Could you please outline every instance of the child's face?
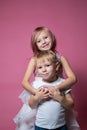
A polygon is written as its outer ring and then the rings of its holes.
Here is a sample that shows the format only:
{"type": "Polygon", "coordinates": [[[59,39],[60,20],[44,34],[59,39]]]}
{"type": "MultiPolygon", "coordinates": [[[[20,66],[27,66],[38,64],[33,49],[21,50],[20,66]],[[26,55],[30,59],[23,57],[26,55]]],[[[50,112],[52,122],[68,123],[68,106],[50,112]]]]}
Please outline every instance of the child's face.
{"type": "Polygon", "coordinates": [[[37,38],[36,43],[36,44],[39,50],[42,51],[50,50],[52,46],[52,39],[50,35],[47,31],[44,30],[38,34],[36,40],[37,38]]]}
{"type": "Polygon", "coordinates": [[[42,77],[44,81],[48,82],[52,82],[56,80],[56,65],[47,59],[42,60],[38,59],[37,60],[37,71],[40,76],[41,77],[42,77]]]}

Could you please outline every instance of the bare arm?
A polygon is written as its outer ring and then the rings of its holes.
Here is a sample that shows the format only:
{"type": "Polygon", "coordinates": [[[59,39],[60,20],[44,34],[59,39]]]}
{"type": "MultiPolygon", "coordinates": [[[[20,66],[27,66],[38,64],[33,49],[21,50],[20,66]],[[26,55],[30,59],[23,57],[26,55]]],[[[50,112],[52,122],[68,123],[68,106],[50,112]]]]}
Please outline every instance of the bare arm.
{"type": "Polygon", "coordinates": [[[29,106],[33,109],[37,107],[39,103],[39,99],[35,96],[37,95],[31,95],[30,99],[29,100],[29,106]]]}
{"type": "Polygon", "coordinates": [[[63,56],[61,56],[61,62],[65,73],[67,77],[64,82],[63,82],[59,85],[55,87],[58,88],[60,90],[66,90],[71,88],[73,84],[74,85],[77,81],[77,79],[69,63],[68,64],[68,60],[63,56]]]}
{"type": "Polygon", "coordinates": [[[74,107],[74,101],[72,96],[71,93],[69,93],[65,95],[60,102],[66,109],[70,109],[74,107]]]}
{"type": "Polygon", "coordinates": [[[73,108],[74,104],[74,101],[71,93],[70,92],[66,94],[65,95],[55,89],[55,88],[56,87],[50,89],[50,97],[53,98],[53,99],[58,101],[59,102],[67,109],[73,108]]]}
{"type": "Polygon", "coordinates": [[[27,68],[23,79],[22,82],[23,87],[27,90],[32,94],[35,94],[36,93],[36,89],[31,86],[30,82],[29,82],[32,75],[34,73],[35,67],[36,62],[35,57],[32,57],[29,63],[27,68]]]}
{"type": "Polygon", "coordinates": [[[38,91],[37,91],[35,95],[31,95],[30,99],[29,100],[29,105],[32,109],[37,107],[39,104],[41,100],[45,100],[49,98],[49,92],[43,88],[42,88],[38,91]]]}

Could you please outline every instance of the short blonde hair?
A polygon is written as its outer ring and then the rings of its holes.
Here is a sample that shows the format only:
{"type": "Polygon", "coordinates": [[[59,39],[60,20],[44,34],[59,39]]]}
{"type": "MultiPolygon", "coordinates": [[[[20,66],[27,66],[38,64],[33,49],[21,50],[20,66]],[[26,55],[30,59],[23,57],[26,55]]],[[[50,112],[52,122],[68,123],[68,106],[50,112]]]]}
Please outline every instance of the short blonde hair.
{"type": "Polygon", "coordinates": [[[55,64],[60,62],[57,57],[55,53],[53,51],[49,50],[47,51],[43,51],[37,54],[36,57],[37,61],[39,59],[43,61],[46,59],[49,61],[50,61],[55,64]]]}

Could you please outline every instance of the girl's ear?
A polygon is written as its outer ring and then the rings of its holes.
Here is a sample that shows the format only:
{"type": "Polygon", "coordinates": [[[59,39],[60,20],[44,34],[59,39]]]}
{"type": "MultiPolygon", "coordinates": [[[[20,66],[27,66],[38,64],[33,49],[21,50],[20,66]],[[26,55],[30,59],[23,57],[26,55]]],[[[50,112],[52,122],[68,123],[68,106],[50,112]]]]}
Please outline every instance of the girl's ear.
{"type": "Polygon", "coordinates": [[[58,61],[56,64],[56,70],[57,72],[60,66],[60,63],[58,61]]]}

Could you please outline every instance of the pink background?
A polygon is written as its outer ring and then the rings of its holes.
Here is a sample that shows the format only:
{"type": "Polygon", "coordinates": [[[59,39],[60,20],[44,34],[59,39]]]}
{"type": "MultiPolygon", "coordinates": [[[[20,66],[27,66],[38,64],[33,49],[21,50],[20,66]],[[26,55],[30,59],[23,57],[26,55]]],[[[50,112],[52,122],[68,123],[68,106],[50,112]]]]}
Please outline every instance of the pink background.
{"type": "Polygon", "coordinates": [[[16,115],[20,108],[22,104],[20,100],[18,98],[19,94],[21,93],[23,89],[21,85],[21,82],[26,68],[28,63],[28,60],[32,54],[32,52],[30,48],[30,38],[33,31],[35,27],[40,26],[46,26],[50,28],[55,34],[57,38],[58,42],[57,50],[68,58],[70,62],[72,67],[76,74],[78,78],[78,82],[73,88],[73,93],[75,97],[75,107],[78,112],[78,117],[79,123],[82,129],[83,130],[87,130],[87,75],[87,22],[87,1],[85,0],[0,0],[0,130],[13,130],[15,129],[15,125],[13,121],[13,117],[16,115]]]}

